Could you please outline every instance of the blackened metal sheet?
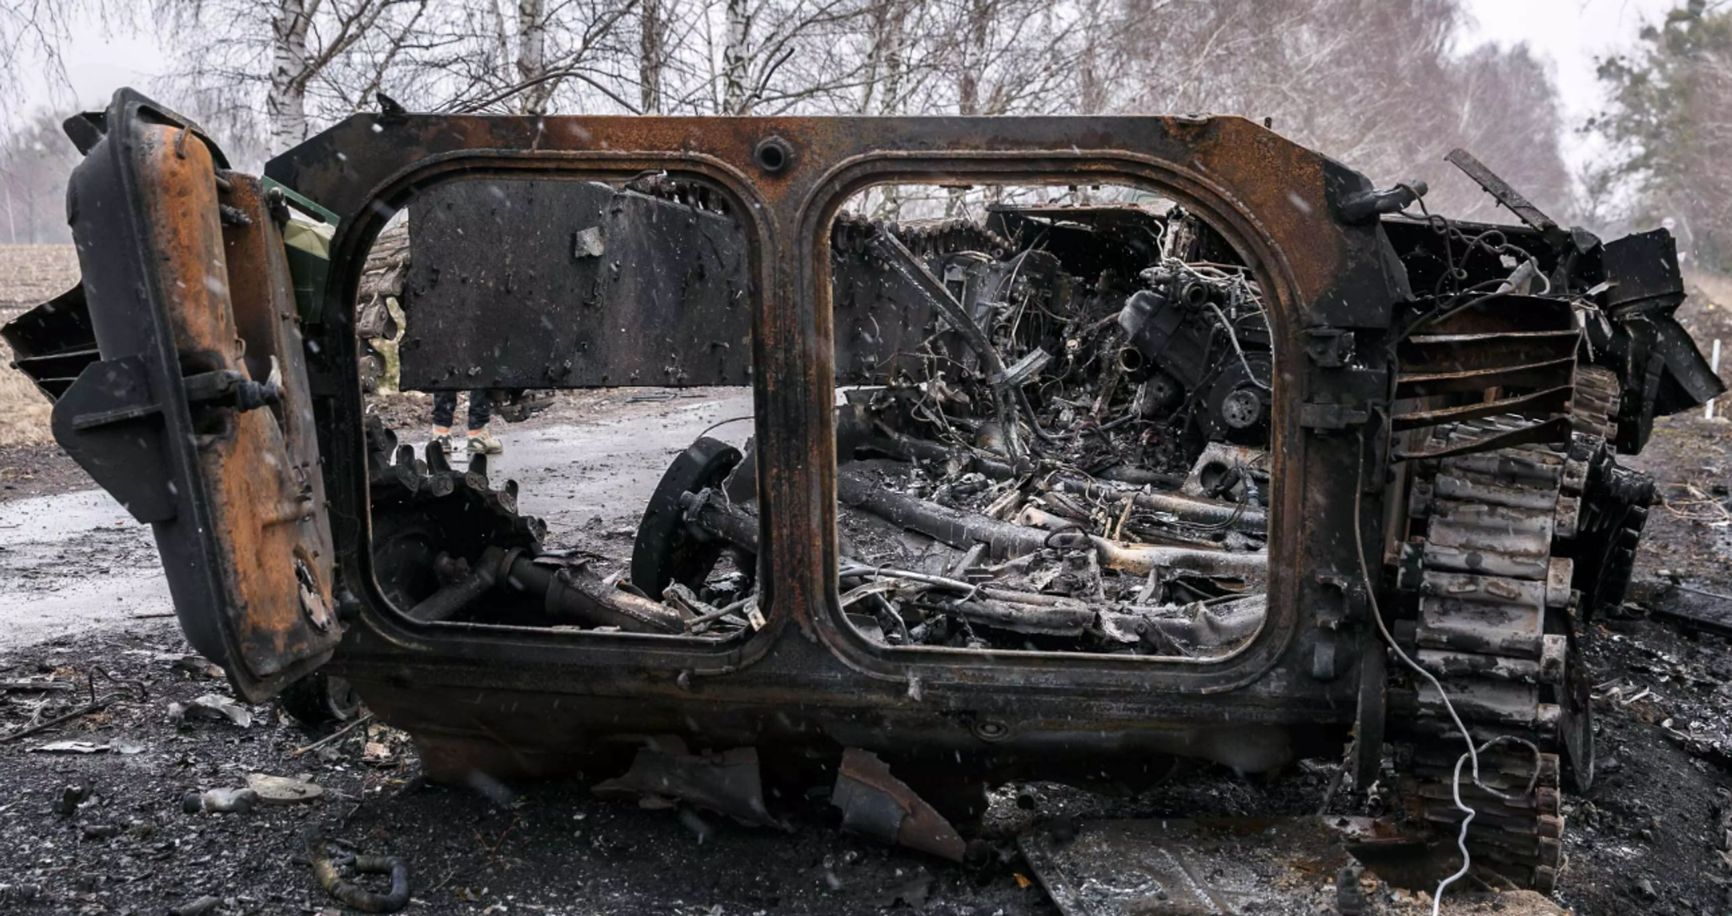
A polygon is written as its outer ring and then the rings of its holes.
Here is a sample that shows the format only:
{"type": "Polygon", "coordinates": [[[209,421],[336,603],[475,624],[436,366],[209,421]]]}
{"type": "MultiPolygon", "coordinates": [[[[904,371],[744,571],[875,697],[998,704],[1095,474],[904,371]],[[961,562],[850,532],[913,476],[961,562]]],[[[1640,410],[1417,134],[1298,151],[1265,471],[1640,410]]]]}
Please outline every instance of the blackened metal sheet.
{"type": "Polygon", "coordinates": [[[410,206],[411,259],[402,301],[408,318],[402,349],[402,387],[420,389],[745,385],[751,380],[751,297],[747,280],[747,244],[741,224],[730,214],[589,181],[491,178],[444,183],[419,195],[410,206]]]}
{"type": "MultiPolygon", "coordinates": [[[[410,207],[411,259],[402,299],[408,319],[402,352],[402,385],[411,389],[741,385],[750,383],[751,331],[744,228],[729,214],[593,182],[539,179],[494,179],[444,183],[419,196],[410,207]]],[[[850,246],[850,234],[839,233],[834,269],[837,380],[843,384],[878,383],[900,372],[918,372],[920,345],[938,330],[931,308],[911,285],[850,246]]]]}
{"type": "Polygon", "coordinates": [[[1606,296],[1606,307],[1615,312],[1625,307],[1635,305],[1675,306],[1683,300],[1685,292],[1675,241],[1668,230],[1656,229],[1604,242],[1602,260],[1605,277],[1612,284],[1606,296]]]}
{"type": "MultiPolygon", "coordinates": [[[[900,374],[920,376],[922,344],[941,330],[929,301],[916,285],[897,272],[888,269],[864,252],[840,251],[833,258],[832,290],[837,382],[842,385],[880,383],[900,374]]],[[[833,241],[843,245],[846,235],[838,233],[833,241]]]]}
{"type": "Polygon", "coordinates": [[[1686,585],[1669,585],[1658,589],[1653,589],[1644,602],[1650,609],[1651,614],[1689,629],[1709,632],[1732,638],[1732,597],[1686,585]]]}

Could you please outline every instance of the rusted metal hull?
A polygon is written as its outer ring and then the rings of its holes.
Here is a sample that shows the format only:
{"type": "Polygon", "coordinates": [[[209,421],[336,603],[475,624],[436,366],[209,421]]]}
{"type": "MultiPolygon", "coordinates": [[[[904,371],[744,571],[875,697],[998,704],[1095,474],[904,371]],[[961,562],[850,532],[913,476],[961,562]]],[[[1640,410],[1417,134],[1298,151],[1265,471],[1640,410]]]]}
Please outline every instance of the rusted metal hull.
{"type": "MultiPolygon", "coordinates": [[[[342,214],[314,377],[345,378],[355,363],[347,316],[365,251],[391,208],[443,180],[498,175],[625,179],[651,169],[703,179],[720,188],[745,229],[750,266],[751,354],[759,469],[760,552],[767,626],[734,646],[620,634],[504,633],[481,626],[415,626],[388,608],[368,571],[367,530],[351,522],[334,526],[356,621],[338,663],[382,716],[419,734],[559,757],[611,733],[663,728],[718,743],[761,743],[788,726],[810,740],[873,748],[944,745],[978,758],[1054,761],[1068,753],[1142,755],[1219,740],[1193,729],[1267,724],[1345,726],[1355,711],[1354,657],[1366,646],[1365,608],[1337,582],[1358,577],[1337,533],[1352,526],[1352,480],[1339,472],[1372,446],[1350,431],[1305,428],[1303,405],[1313,400],[1348,404],[1379,395],[1386,370],[1377,340],[1391,322],[1390,302],[1406,297],[1405,278],[1375,221],[1349,224],[1336,217],[1342,196],[1370,190],[1365,178],[1241,119],[850,119],[458,118],[357,116],[271,163],[268,174],[342,214]],[[827,246],[830,220],[848,194],[877,181],[1112,181],[1158,188],[1198,211],[1248,257],[1269,296],[1275,378],[1284,396],[1273,406],[1272,441],[1279,501],[1271,510],[1267,624],[1240,652],[1212,661],[887,648],[867,642],[842,619],[836,590],[835,359],[827,246]],[[1312,328],[1365,336],[1354,366],[1324,366],[1305,355],[1312,328]],[[775,137],[793,154],[780,170],[766,169],[753,150],[775,137]]],[[[358,398],[332,397],[319,401],[334,501],[366,505],[358,398]]],[[[1366,509],[1367,542],[1381,543],[1380,518],[1366,509]]]]}

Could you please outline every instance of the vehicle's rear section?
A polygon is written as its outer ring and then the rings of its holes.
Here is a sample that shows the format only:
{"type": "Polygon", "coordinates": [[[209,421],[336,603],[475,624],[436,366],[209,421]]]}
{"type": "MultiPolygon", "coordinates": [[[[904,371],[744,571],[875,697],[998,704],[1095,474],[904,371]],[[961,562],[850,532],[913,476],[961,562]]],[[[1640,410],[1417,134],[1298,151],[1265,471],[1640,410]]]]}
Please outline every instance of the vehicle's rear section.
{"type": "Polygon", "coordinates": [[[849,818],[863,818],[897,785],[906,818],[937,816],[908,785],[965,800],[1010,777],[1149,782],[1186,756],[1266,774],[1303,755],[1346,753],[1358,787],[1381,786],[1406,824],[1465,834],[1475,864],[1548,890],[1560,868],[1560,790],[1592,781],[1593,731],[1582,652],[1594,612],[1621,602],[1654,485],[1618,461],[1644,445],[1654,420],[1722,390],[1673,316],[1684,292],[1665,232],[1609,241],[1559,227],[1467,156],[1456,159],[1523,224],[1473,225],[1422,212],[1421,187],[1388,189],[1240,119],[1013,119],[988,125],[904,119],[530,119],[361,114],[272,162],[267,180],[234,173],[194,127],[126,92],[106,116],[73,124],[86,149],[69,204],[84,282],[4,329],[22,367],[53,400],[60,444],[156,534],[187,636],[255,700],[334,660],[379,714],[417,734],[431,772],[548,773],[631,765],[622,780],[740,778],[730,814],[767,824],[757,755],[832,781],[849,818]],[[538,434],[561,443],[559,459],[457,454],[405,413],[375,385],[571,411],[538,434]]]}

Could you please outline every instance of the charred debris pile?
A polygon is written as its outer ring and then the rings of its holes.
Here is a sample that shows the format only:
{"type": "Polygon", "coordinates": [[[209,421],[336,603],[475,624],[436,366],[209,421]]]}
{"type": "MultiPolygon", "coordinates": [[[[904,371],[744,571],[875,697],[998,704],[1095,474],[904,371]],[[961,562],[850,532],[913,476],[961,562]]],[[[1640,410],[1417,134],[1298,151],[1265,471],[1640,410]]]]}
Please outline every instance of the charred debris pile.
{"type": "MultiPolygon", "coordinates": [[[[1194,655],[1227,652],[1254,633],[1262,619],[1270,396],[1269,331],[1258,286],[1219,238],[1180,209],[1162,216],[1137,207],[998,208],[983,225],[960,222],[905,227],[843,218],[832,235],[836,298],[911,291],[936,317],[912,354],[897,354],[884,384],[845,389],[837,417],[841,603],[859,629],[885,644],[1194,655]]],[[[736,512],[749,508],[750,486],[725,487],[720,497],[736,512]]],[[[687,501],[699,506],[719,498],[700,494],[687,501]]]]}
{"type": "MultiPolygon", "coordinates": [[[[1229,653],[1256,632],[1263,618],[1272,372],[1269,329],[1259,284],[1219,236],[1182,208],[994,207],[987,220],[892,224],[843,215],[833,227],[831,264],[837,309],[869,309],[918,325],[895,353],[876,352],[856,385],[839,378],[837,418],[841,601],[856,628],[883,644],[1207,656],[1229,653]]],[[[756,493],[752,451],[701,438],[671,466],[643,516],[629,571],[609,571],[593,558],[543,556],[537,523],[516,516],[512,492],[488,490],[483,467],[454,473],[438,455],[420,463],[382,430],[373,431],[376,555],[427,552],[413,580],[386,583],[420,619],[463,619],[472,603],[493,623],[593,627],[723,638],[756,625],[756,493]]]]}

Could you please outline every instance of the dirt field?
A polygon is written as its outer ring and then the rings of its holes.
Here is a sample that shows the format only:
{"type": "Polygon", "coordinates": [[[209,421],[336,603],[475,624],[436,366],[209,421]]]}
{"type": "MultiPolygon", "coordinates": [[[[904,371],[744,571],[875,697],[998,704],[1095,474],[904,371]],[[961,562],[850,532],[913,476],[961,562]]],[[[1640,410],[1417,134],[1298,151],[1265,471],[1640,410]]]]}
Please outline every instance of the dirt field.
{"type": "MultiPolygon", "coordinates": [[[[76,253],[72,245],[0,245],[0,323],[10,320],[23,311],[62,292],[77,282],[78,272],[76,253]]],[[[35,446],[51,440],[48,428],[50,407],[27,378],[11,366],[12,354],[4,344],[0,344],[5,365],[0,367],[0,485],[16,482],[19,466],[7,457],[7,446],[35,446]]]]}
{"type": "Polygon", "coordinates": [[[0,314],[6,317],[53,297],[76,282],[78,273],[77,257],[74,247],[68,244],[40,245],[16,245],[0,244],[0,314]]]}

